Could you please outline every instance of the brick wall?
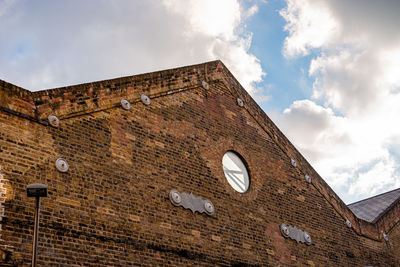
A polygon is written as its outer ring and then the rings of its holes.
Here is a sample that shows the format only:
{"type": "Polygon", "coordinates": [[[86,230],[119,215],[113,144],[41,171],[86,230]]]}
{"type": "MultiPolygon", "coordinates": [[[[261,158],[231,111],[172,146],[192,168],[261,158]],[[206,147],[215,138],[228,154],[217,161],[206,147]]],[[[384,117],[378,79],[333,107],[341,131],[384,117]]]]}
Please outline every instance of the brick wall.
{"type": "MultiPolygon", "coordinates": [[[[34,201],[26,196],[26,185],[38,182],[48,184],[49,196],[42,199],[41,220],[39,242],[39,265],[44,266],[63,266],[86,265],[92,266],[165,265],[290,266],[362,266],[366,265],[395,266],[395,254],[399,248],[384,242],[377,226],[357,219],[347,208],[234,79],[220,61],[210,63],[153,73],[33,93],[23,102],[33,106],[32,110],[19,108],[18,113],[11,112],[15,106],[8,103],[21,100],[8,97],[7,108],[0,111],[0,164],[7,181],[7,190],[3,222],[1,248],[11,254],[7,257],[16,264],[29,266],[32,246],[34,201]],[[243,194],[234,191],[225,178],[222,167],[222,157],[227,150],[237,151],[246,162],[251,178],[249,191],[243,194]],[[171,205],[168,195],[171,188],[211,200],[215,207],[215,214],[211,216],[171,205]],[[308,232],[314,241],[310,246],[283,237],[278,228],[282,222],[308,232]],[[70,167],[67,173],[58,172],[54,165],[57,158],[65,158],[70,167]],[[59,128],[48,126],[46,119],[49,114],[55,114],[61,119],[59,128]],[[132,110],[121,109],[119,102],[123,97],[132,103],[132,110]],[[151,97],[151,103],[148,107],[139,100],[142,92],[151,97]],[[200,85],[203,80],[208,80],[211,89],[207,90],[200,85]],[[244,107],[238,107],[236,100],[238,96],[245,101],[244,107]],[[314,179],[311,185],[303,177],[307,173],[314,179]],[[354,225],[349,229],[344,222],[347,217],[354,225]],[[297,161],[297,168],[291,164],[291,157],[297,161]]],[[[398,238],[397,228],[393,228],[391,240],[398,238]]]]}
{"type": "Polygon", "coordinates": [[[400,248],[400,223],[397,223],[391,230],[388,234],[390,244],[391,248],[392,251],[396,261],[396,266],[400,266],[400,252],[399,254],[400,248]]]}
{"type": "MultiPolygon", "coordinates": [[[[1,223],[4,216],[4,205],[6,198],[7,189],[5,185],[6,182],[8,182],[4,177],[4,176],[1,172],[2,167],[0,164],[0,232],[1,230],[2,225],[1,223]]],[[[0,238],[1,240],[1,236],[0,234],[0,238]]]]}

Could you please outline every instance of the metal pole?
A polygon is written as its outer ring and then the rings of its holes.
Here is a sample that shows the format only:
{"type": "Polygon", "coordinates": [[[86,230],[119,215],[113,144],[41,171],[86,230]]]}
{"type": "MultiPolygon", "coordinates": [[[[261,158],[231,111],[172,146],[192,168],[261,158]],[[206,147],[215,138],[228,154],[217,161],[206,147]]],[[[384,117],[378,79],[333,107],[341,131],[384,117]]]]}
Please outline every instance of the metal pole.
{"type": "Polygon", "coordinates": [[[37,196],[36,199],[35,215],[34,230],[33,248],[32,251],[32,267],[36,267],[37,253],[38,236],[39,228],[39,222],[40,204],[40,197],[37,196]]]}

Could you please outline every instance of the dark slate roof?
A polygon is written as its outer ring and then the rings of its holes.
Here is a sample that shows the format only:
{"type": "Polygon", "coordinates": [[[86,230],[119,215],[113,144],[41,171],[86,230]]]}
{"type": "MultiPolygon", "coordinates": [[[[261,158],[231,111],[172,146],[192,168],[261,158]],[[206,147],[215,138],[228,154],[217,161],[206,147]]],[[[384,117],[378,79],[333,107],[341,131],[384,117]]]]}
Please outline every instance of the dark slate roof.
{"type": "Polygon", "coordinates": [[[357,217],[366,221],[374,223],[384,213],[396,202],[400,199],[400,188],[394,190],[372,197],[347,205],[357,217]]]}

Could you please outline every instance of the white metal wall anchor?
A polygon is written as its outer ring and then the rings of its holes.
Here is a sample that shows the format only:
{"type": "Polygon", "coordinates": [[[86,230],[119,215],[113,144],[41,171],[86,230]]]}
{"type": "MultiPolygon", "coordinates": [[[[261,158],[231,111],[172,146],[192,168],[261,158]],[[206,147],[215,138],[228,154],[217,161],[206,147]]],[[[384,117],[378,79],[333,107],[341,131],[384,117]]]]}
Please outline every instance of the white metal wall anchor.
{"type": "Polygon", "coordinates": [[[292,157],[291,162],[291,163],[293,167],[297,167],[297,163],[296,162],[292,157]]]}
{"type": "Polygon", "coordinates": [[[202,87],[207,90],[209,90],[210,87],[209,84],[205,81],[203,79],[202,83],[202,87]]]}
{"type": "Polygon", "coordinates": [[[245,106],[244,105],[244,101],[242,99],[238,98],[237,99],[237,104],[241,107],[245,106]]]}
{"type": "Polygon", "coordinates": [[[151,101],[149,97],[145,94],[142,94],[141,97],[141,102],[142,100],[143,104],[148,105],[150,105],[151,101]]]}
{"type": "Polygon", "coordinates": [[[174,206],[181,206],[186,209],[190,209],[193,213],[197,211],[197,212],[201,213],[205,213],[211,216],[215,213],[215,208],[213,204],[210,200],[206,199],[204,200],[200,197],[195,196],[191,193],[189,194],[185,193],[181,193],[174,189],[172,190],[171,190],[169,194],[169,198],[171,202],[174,206]]]}
{"type": "Polygon", "coordinates": [[[57,128],[59,126],[60,122],[57,116],[53,114],[52,114],[48,116],[48,121],[50,125],[57,128]]]}
{"type": "Polygon", "coordinates": [[[55,163],[57,170],[61,172],[67,172],[69,168],[69,166],[66,160],[61,158],[58,158],[55,163]]]}
{"type": "Polygon", "coordinates": [[[383,233],[382,235],[385,241],[388,242],[389,242],[389,238],[386,233],[383,233]]]}
{"type": "Polygon", "coordinates": [[[290,238],[294,240],[298,243],[300,242],[309,245],[313,244],[312,243],[312,239],[310,235],[305,231],[303,231],[295,227],[289,226],[285,224],[281,224],[280,226],[281,234],[286,238],[290,238]]]}
{"type": "Polygon", "coordinates": [[[129,101],[125,99],[122,99],[121,101],[121,105],[123,109],[128,110],[132,109],[131,108],[131,105],[129,101]]]}

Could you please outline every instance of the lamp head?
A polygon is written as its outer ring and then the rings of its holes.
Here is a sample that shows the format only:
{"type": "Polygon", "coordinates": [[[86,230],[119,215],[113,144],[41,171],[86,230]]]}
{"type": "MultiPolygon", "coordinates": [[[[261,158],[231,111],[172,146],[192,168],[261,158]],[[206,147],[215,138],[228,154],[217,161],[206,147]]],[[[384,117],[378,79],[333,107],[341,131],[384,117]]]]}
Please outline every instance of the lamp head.
{"type": "Polygon", "coordinates": [[[27,186],[27,196],[30,197],[47,197],[47,185],[45,184],[34,183],[36,184],[31,184],[27,186]]]}

